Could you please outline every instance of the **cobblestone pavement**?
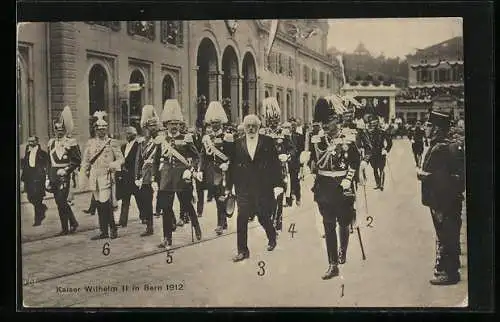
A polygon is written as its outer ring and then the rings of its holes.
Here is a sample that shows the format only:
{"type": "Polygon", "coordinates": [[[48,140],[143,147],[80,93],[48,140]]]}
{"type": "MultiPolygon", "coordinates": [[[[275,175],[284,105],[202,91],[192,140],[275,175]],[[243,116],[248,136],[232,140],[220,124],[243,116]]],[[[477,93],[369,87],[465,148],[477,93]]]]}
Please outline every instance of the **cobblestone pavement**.
{"type": "MultiPolygon", "coordinates": [[[[102,254],[103,241],[89,241],[95,231],[80,232],[72,236],[58,237],[23,243],[23,276],[28,284],[23,287],[24,305],[31,307],[230,307],[310,306],[318,307],[458,307],[467,305],[467,270],[465,233],[466,229],[465,214],[462,230],[462,282],[452,286],[433,286],[427,281],[432,278],[435,250],[435,237],[429,210],[420,204],[420,185],[417,180],[409,142],[397,140],[391,153],[386,181],[386,189],[382,192],[373,189],[373,184],[368,183],[367,194],[370,220],[366,212],[363,198],[358,199],[358,220],[367,259],[363,262],[356,233],[351,235],[347,263],[341,266],[341,276],[328,281],[320,280],[327,264],[321,219],[310,192],[312,181],[310,175],[303,183],[303,202],[301,207],[284,208],[284,229],[278,239],[278,246],[272,253],[265,250],[267,243],[264,230],[255,222],[249,226],[250,259],[236,264],[230,260],[236,249],[235,216],[229,220],[229,231],[224,235],[216,238],[213,230],[216,224],[215,203],[209,203],[201,220],[204,240],[192,244],[190,226],[179,228],[174,234],[174,246],[178,247],[169,255],[156,249],[161,233],[161,219],[155,219],[155,235],[143,238],[139,236],[145,226],[132,222],[127,228],[119,230],[120,238],[110,241],[110,253],[107,257],[102,254]],[[97,292],[85,290],[89,286],[111,287],[97,292]],[[296,233],[292,234],[287,231],[291,224],[295,224],[296,233]]],[[[97,224],[97,218],[91,218],[88,225],[97,224]]],[[[82,194],[84,208],[88,201],[82,194]]]]}

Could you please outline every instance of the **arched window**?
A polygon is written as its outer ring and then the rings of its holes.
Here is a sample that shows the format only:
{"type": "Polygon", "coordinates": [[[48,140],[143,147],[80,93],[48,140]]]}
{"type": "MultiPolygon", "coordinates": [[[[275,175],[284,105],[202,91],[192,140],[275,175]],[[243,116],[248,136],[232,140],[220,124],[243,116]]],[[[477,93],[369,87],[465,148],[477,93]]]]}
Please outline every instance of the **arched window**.
{"type": "Polygon", "coordinates": [[[162,83],[162,105],[167,99],[171,99],[175,98],[175,87],[174,82],[171,76],[169,75],[165,75],[165,76],[162,83]]]}
{"type": "Polygon", "coordinates": [[[270,95],[268,90],[266,90],[265,93],[265,98],[268,98],[270,95]]]}
{"type": "Polygon", "coordinates": [[[130,125],[140,121],[141,113],[142,106],[145,105],[145,92],[144,88],[145,82],[144,76],[138,68],[132,71],[129,82],[131,84],[139,84],[141,89],[134,91],[130,91],[129,102],[130,100],[129,107],[130,105],[129,112],[129,121],[130,125]]]}
{"type": "Polygon", "coordinates": [[[97,111],[104,111],[109,112],[108,109],[108,79],[107,72],[101,64],[94,64],[89,73],[89,115],[93,115],[97,111]]]}

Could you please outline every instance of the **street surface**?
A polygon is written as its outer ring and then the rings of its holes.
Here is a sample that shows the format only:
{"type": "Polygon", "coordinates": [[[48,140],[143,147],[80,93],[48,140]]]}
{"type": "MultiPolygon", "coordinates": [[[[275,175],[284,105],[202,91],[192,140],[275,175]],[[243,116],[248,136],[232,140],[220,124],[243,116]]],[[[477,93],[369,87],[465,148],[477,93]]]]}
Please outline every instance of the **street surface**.
{"type": "MultiPolygon", "coordinates": [[[[375,190],[372,169],[367,186],[368,214],[365,208],[362,190],[358,191],[358,223],[361,230],[366,260],[362,259],[357,233],[351,234],[346,264],[340,266],[340,276],[327,281],[320,279],[328,264],[321,220],[310,191],[313,179],[310,174],[302,183],[303,200],[301,207],[284,208],[283,231],[278,238],[278,245],[274,251],[268,253],[265,233],[256,220],[249,225],[249,239],[250,259],[235,264],[231,260],[236,251],[236,214],[228,220],[229,230],[220,237],[215,234],[216,221],[215,202],[205,203],[205,211],[200,221],[204,239],[193,244],[190,225],[178,227],[173,237],[173,251],[169,253],[156,247],[161,240],[162,232],[161,219],[155,217],[155,236],[140,237],[146,226],[139,224],[135,203],[132,202],[128,227],[119,229],[119,238],[114,240],[91,241],[90,237],[97,234],[97,216],[91,216],[82,212],[89,204],[90,194],[76,195],[73,209],[80,224],[79,231],[74,235],[53,237],[61,228],[53,199],[45,202],[49,207],[47,217],[40,227],[32,227],[33,210],[30,204],[21,204],[22,269],[24,306],[30,307],[322,307],[467,307],[467,255],[465,210],[463,214],[461,269],[462,282],[451,286],[433,286],[428,282],[432,277],[435,255],[435,236],[429,210],[420,204],[420,184],[416,178],[416,171],[408,140],[395,140],[386,169],[386,182],[384,191],[375,190]],[[109,243],[109,255],[103,255],[106,241],[109,243]],[[91,291],[90,286],[102,287],[97,292],[91,291]],[[292,234],[288,230],[293,223],[296,232],[292,234]]],[[[178,218],[178,205],[176,200],[175,209],[178,218]]]]}

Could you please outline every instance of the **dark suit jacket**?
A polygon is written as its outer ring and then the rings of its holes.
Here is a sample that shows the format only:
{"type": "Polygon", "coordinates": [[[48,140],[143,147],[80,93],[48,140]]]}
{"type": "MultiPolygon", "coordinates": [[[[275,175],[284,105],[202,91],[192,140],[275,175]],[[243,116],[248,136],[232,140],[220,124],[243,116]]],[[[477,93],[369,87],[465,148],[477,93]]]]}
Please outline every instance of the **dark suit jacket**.
{"type": "Polygon", "coordinates": [[[21,160],[21,171],[22,169],[21,179],[25,184],[25,190],[28,196],[28,199],[35,198],[40,198],[45,196],[45,181],[47,170],[49,160],[48,153],[42,150],[40,145],[36,153],[35,162],[35,167],[31,168],[29,165],[29,158],[30,156],[29,147],[26,148],[25,156],[21,160]]]}
{"type": "Polygon", "coordinates": [[[295,146],[294,154],[292,156],[289,165],[289,167],[297,170],[300,168],[300,155],[303,150],[304,152],[305,146],[305,136],[299,133],[295,132],[293,132],[291,137],[293,145],[295,146]]]}
{"type": "Polygon", "coordinates": [[[229,187],[235,186],[236,195],[239,209],[240,212],[249,212],[250,215],[257,213],[270,213],[274,210],[275,201],[273,189],[281,184],[281,166],[273,139],[264,135],[259,134],[254,159],[252,160],[249,154],[245,136],[237,140],[228,152],[228,156],[230,160],[227,182],[229,187]]]}
{"type": "Polygon", "coordinates": [[[122,167],[122,174],[124,179],[132,181],[132,184],[137,178],[138,180],[138,176],[139,168],[138,170],[140,153],[139,146],[139,142],[135,141],[132,146],[128,154],[125,157],[125,151],[127,143],[123,144],[121,147],[121,151],[125,158],[124,163],[122,167]]]}

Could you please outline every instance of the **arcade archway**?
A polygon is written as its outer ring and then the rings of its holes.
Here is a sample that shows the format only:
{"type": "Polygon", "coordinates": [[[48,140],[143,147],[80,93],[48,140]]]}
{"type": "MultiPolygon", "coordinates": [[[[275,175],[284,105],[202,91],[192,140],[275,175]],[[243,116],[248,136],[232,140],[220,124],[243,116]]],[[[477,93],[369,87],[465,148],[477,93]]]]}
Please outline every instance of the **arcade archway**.
{"type": "Polygon", "coordinates": [[[141,89],[137,91],[131,91],[129,98],[130,103],[129,104],[130,107],[129,112],[129,124],[133,126],[137,126],[140,122],[142,107],[145,103],[145,93],[144,89],[145,79],[143,74],[140,70],[136,69],[132,71],[129,82],[131,84],[138,83],[141,87],[141,89]]]}
{"type": "Polygon", "coordinates": [[[197,96],[198,100],[202,96],[206,97],[205,103],[198,103],[197,114],[197,121],[201,124],[204,117],[206,107],[209,102],[219,100],[218,85],[218,65],[216,48],[213,42],[208,38],[204,38],[200,43],[197,54],[197,96]]]}
{"type": "Polygon", "coordinates": [[[175,85],[173,80],[171,76],[169,75],[165,75],[162,82],[162,105],[167,99],[171,99],[175,98],[175,85]]]}
{"type": "Polygon", "coordinates": [[[97,111],[105,111],[109,114],[108,107],[108,76],[106,71],[104,67],[100,64],[94,64],[90,71],[88,79],[89,85],[89,115],[93,115],[97,111]]]}
{"type": "Polygon", "coordinates": [[[229,98],[231,103],[228,115],[228,119],[232,122],[236,121],[239,115],[239,82],[238,61],[236,53],[233,47],[227,46],[223,53],[222,60],[222,68],[223,72],[222,83],[222,99],[229,98]]]}
{"type": "Polygon", "coordinates": [[[243,74],[242,93],[242,97],[243,101],[248,103],[248,113],[257,113],[257,98],[256,83],[257,79],[256,74],[256,67],[254,58],[250,52],[247,52],[243,59],[243,66],[242,70],[243,74]]]}

